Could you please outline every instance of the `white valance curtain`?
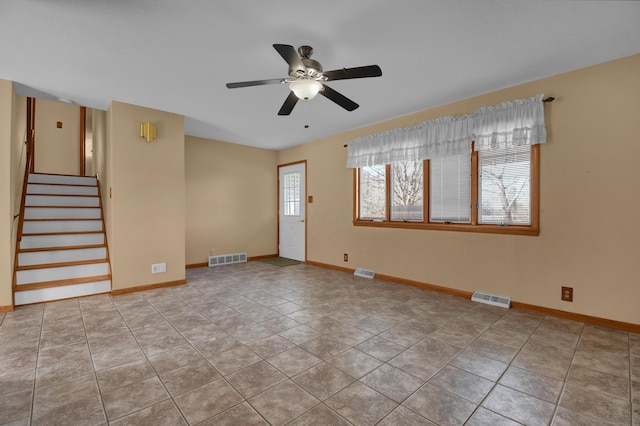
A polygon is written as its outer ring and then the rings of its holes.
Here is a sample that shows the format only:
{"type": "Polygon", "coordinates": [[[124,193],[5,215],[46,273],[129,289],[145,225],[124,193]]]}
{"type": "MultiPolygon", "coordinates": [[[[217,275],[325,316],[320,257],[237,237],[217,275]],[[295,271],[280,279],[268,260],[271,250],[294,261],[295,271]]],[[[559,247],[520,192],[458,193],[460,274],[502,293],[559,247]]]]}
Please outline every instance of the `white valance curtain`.
{"type": "Polygon", "coordinates": [[[546,136],[542,100],[543,94],[532,98],[503,103],[493,107],[482,107],[471,116],[448,116],[426,121],[412,127],[398,128],[379,133],[358,138],[348,144],[347,168],[357,168],[392,163],[403,160],[423,160],[463,154],[470,151],[471,141],[475,141],[476,150],[517,145],[530,145],[546,142],[546,136]]]}

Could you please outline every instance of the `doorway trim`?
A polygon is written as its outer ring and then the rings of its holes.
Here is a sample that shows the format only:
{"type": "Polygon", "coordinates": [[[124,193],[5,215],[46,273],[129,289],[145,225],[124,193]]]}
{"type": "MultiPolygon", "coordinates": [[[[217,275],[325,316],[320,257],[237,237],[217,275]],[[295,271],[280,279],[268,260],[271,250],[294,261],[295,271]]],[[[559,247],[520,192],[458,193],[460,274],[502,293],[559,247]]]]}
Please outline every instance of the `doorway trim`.
{"type": "Polygon", "coordinates": [[[308,215],[307,211],[308,205],[308,200],[307,189],[308,185],[307,180],[307,160],[301,160],[282,164],[277,165],[277,226],[277,248],[278,256],[280,256],[280,220],[281,216],[280,213],[282,206],[280,196],[280,188],[281,184],[280,179],[280,172],[281,168],[295,165],[304,164],[304,188],[305,196],[303,201],[304,205],[304,261],[306,262],[308,258],[307,253],[308,215]]]}

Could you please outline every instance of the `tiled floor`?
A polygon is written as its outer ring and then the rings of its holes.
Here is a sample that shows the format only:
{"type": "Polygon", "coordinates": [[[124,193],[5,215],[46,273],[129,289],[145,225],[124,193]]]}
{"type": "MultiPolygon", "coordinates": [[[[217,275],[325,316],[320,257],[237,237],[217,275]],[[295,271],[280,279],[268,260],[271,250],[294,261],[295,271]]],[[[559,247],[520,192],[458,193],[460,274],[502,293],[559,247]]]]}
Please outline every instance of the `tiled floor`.
{"type": "Polygon", "coordinates": [[[357,278],[345,273],[303,265],[280,268],[255,261],[246,264],[188,270],[188,285],[113,297],[105,295],[18,308],[15,312],[0,315],[0,424],[121,425],[262,425],[267,424],[318,425],[523,424],[640,425],[640,335],[591,326],[580,323],[478,304],[464,299],[377,280],[357,278]]]}

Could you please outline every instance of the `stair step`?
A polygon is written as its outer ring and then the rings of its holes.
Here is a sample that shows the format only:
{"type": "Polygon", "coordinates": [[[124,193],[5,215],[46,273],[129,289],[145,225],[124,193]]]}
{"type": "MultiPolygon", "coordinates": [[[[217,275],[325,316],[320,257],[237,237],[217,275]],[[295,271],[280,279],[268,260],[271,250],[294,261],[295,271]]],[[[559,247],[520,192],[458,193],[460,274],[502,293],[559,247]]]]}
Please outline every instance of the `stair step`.
{"type": "Polygon", "coordinates": [[[100,207],[25,207],[25,220],[32,219],[101,219],[102,217],[100,207]]]}
{"type": "Polygon", "coordinates": [[[110,292],[111,288],[111,284],[110,277],[88,277],[88,280],[71,280],[67,283],[62,282],[49,287],[33,288],[28,288],[33,286],[24,287],[14,292],[15,302],[16,306],[77,297],[110,292]]]}
{"type": "Polygon", "coordinates": [[[39,220],[33,221],[25,219],[23,227],[23,234],[57,233],[72,232],[84,232],[103,231],[102,220],[39,220]]]}
{"type": "Polygon", "coordinates": [[[82,185],[97,186],[97,180],[95,177],[75,176],[63,175],[41,174],[35,173],[29,175],[28,182],[31,183],[44,183],[76,185],[82,185]]]}
{"type": "Polygon", "coordinates": [[[45,194],[68,195],[79,195],[98,196],[98,186],[71,185],[51,184],[30,184],[27,185],[27,194],[45,194]]]}
{"type": "Polygon", "coordinates": [[[92,260],[106,260],[107,255],[107,251],[106,247],[97,247],[93,248],[71,249],[45,250],[27,252],[22,252],[18,253],[18,267],[46,264],[54,264],[68,262],[72,262],[92,260]]]}
{"type": "Polygon", "coordinates": [[[96,196],[70,195],[27,195],[25,201],[25,207],[36,206],[44,206],[48,207],[59,206],[71,206],[94,207],[99,207],[99,198],[96,196]]]}
{"type": "Polygon", "coordinates": [[[16,284],[19,286],[27,284],[31,284],[82,278],[92,276],[109,275],[109,265],[106,260],[99,263],[93,263],[68,266],[52,267],[45,265],[37,269],[16,270],[16,284]]]}
{"type": "Polygon", "coordinates": [[[44,235],[27,235],[23,236],[20,242],[20,249],[42,248],[55,247],[60,247],[79,246],[105,244],[104,233],[80,233],[78,234],[66,234],[44,235]]]}

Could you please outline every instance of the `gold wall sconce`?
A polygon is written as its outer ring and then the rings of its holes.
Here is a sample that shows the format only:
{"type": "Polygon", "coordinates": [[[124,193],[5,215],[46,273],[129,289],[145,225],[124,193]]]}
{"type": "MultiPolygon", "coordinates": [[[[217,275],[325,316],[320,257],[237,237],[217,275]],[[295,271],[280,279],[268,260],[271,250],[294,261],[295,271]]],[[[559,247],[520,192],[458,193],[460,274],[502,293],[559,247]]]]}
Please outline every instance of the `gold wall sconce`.
{"type": "Polygon", "coordinates": [[[157,130],[156,126],[149,122],[145,122],[147,123],[142,123],[140,126],[140,137],[144,138],[147,142],[151,142],[157,138],[157,130]]]}

